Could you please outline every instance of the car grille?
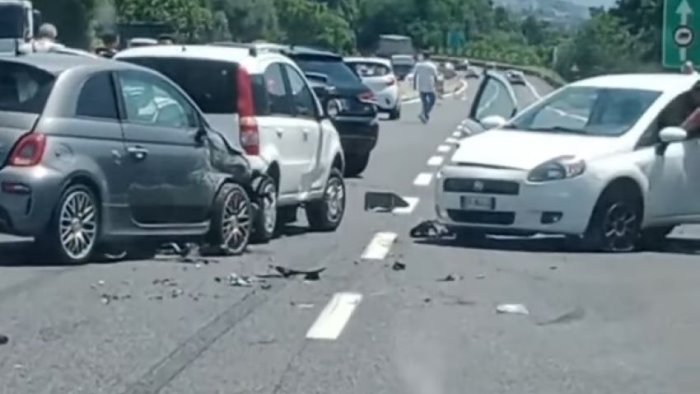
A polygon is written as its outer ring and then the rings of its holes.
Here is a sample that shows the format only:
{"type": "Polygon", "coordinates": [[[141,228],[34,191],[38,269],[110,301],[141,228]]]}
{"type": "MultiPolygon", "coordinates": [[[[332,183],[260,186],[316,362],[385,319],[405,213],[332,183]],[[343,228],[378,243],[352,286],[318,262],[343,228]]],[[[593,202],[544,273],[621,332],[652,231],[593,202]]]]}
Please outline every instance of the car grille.
{"type": "Polygon", "coordinates": [[[513,212],[474,211],[466,210],[455,210],[451,209],[446,211],[450,219],[455,222],[479,224],[504,225],[512,225],[515,219],[515,213],[513,212]]]}
{"type": "Polygon", "coordinates": [[[479,193],[490,194],[513,195],[517,195],[519,192],[519,183],[512,181],[478,179],[460,178],[447,178],[443,183],[443,190],[446,192],[456,192],[479,193]]]}

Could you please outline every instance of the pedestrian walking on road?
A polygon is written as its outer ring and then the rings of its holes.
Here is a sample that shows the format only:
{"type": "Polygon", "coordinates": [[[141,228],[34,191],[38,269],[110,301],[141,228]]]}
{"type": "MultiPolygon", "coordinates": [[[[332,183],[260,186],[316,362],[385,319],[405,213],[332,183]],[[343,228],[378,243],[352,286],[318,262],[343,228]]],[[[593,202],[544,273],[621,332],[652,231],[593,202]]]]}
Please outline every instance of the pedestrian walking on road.
{"type": "Polygon", "coordinates": [[[97,55],[107,58],[112,58],[118,53],[120,44],[120,40],[118,35],[114,33],[108,33],[104,34],[102,38],[103,46],[97,49],[96,52],[97,55]]]}
{"type": "Polygon", "coordinates": [[[26,52],[51,52],[55,48],[59,48],[64,47],[56,42],[58,34],[57,29],[53,24],[47,23],[43,23],[39,28],[35,39],[26,45],[23,49],[26,52]]]}
{"type": "Polygon", "coordinates": [[[416,64],[414,74],[414,88],[418,91],[422,106],[422,110],[419,118],[423,123],[427,123],[430,118],[430,114],[435,104],[437,96],[437,87],[439,74],[437,66],[430,60],[430,53],[427,52],[423,54],[423,58],[416,64]]]}

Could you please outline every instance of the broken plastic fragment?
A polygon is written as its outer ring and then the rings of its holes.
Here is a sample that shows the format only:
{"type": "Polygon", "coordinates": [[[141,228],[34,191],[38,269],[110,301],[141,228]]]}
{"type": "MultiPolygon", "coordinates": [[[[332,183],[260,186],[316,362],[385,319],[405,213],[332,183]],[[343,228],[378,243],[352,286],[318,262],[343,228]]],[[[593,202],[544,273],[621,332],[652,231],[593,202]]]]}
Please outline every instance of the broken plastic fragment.
{"type": "Polygon", "coordinates": [[[398,261],[397,261],[392,265],[392,269],[395,271],[399,271],[407,269],[406,268],[406,264],[398,261]]]}
{"type": "Polygon", "coordinates": [[[0,334],[0,345],[4,345],[8,343],[9,341],[9,337],[6,335],[0,334]]]}
{"type": "Polygon", "coordinates": [[[407,202],[401,197],[394,193],[388,192],[365,192],[365,210],[375,212],[390,212],[397,208],[404,208],[409,206],[409,203],[407,202]]]}
{"type": "Polygon", "coordinates": [[[451,232],[443,225],[435,221],[430,220],[426,220],[421,222],[410,230],[410,236],[413,238],[436,238],[443,237],[451,235],[451,232]]]}
{"type": "Polygon", "coordinates": [[[521,304],[501,304],[496,307],[497,313],[512,314],[529,315],[529,311],[525,305],[521,304]]]}

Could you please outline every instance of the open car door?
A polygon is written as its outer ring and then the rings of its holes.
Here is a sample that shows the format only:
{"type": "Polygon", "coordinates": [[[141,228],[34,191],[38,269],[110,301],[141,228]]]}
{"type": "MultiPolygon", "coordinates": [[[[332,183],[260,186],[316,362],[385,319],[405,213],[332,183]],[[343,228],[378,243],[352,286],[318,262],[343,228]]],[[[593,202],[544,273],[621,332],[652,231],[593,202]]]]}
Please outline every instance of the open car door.
{"type": "Polygon", "coordinates": [[[486,70],[471,106],[468,119],[469,121],[469,129],[474,133],[478,133],[493,128],[500,127],[518,113],[519,109],[517,99],[513,90],[507,79],[499,73],[490,70],[486,70]]]}

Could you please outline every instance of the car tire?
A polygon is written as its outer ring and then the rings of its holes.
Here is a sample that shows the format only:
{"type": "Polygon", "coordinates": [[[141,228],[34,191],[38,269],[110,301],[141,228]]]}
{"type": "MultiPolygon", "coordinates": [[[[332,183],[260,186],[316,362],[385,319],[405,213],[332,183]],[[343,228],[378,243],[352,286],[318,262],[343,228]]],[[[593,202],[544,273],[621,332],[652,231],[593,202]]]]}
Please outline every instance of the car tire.
{"type": "Polygon", "coordinates": [[[265,177],[258,186],[256,192],[256,204],[259,210],[256,214],[253,224],[253,228],[251,240],[256,243],[268,243],[276,234],[278,217],[277,210],[278,210],[277,201],[278,193],[276,185],[273,179],[269,177],[265,177]]]}
{"type": "Polygon", "coordinates": [[[643,213],[643,206],[641,196],[625,187],[613,187],[603,192],[593,211],[587,231],[582,240],[584,250],[615,253],[633,252],[640,245],[641,233],[641,224],[643,213]]]}
{"type": "Polygon", "coordinates": [[[370,157],[370,153],[363,154],[350,154],[346,155],[346,162],[344,174],[347,177],[355,177],[361,174],[366,168],[369,162],[370,157]]]}
{"type": "Polygon", "coordinates": [[[210,229],[206,237],[206,242],[217,254],[230,255],[239,255],[245,251],[249,243],[252,227],[252,203],[244,188],[239,185],[231,183],[226,183],[220,189],[216,196],[212,209],[212,215],[210,229]]]}
{"type": "Polygon", "coordinates": [[[401,105],[399,104],[397,104],[395,108],[390,111],[389,116],[389,120],[396,120],[400,119],[401,113],[401,105]]]}
{"type": "Polygon", "coordinates": [[[345,212],[346,192],[344,181],[342,175],[338,169],[333,168],[324,188],[323,196],[320,200],[314,201],[306,205],[306,210],[307,220],[312,231],[321,231],[326,232],[335,231],[342,221],[345,212]]]}
{"type": "Polygon", "coordinates": [[[56,256],[56,262],[70,264],[82,264],[90,260],[98,249],[101,233],[101,203],[92,190],[83,184],[74,184],[64,190],[55,208],[46,230],[37,240],[41,249],[45,249],[52,256],[56,256]],[[73,233],[71,239],[64,239],[64,234],[73,233]]]}

